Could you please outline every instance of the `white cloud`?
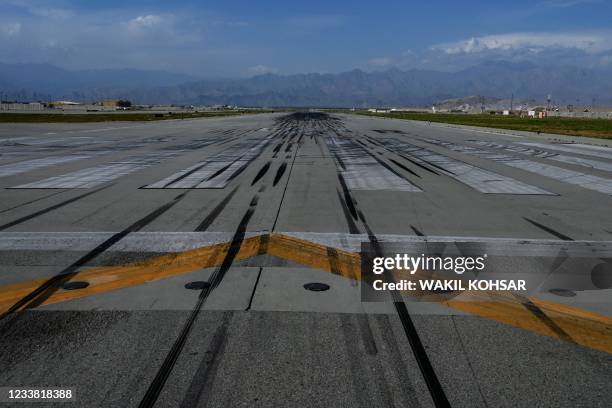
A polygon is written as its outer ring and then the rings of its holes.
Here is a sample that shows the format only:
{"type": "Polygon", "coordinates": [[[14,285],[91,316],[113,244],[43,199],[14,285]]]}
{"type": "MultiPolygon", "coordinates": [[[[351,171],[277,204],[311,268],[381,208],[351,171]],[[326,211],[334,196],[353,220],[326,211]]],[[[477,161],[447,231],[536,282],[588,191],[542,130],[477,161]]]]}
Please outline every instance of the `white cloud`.
{"type": "Polygon", "coordinates": [[[256,75],[260,75],[268,73],[277,73],[278,71],[277,69],[269,67],[265,65],[256,65],[248,68],[248,71],[252,74],[256,75]]]}
{"type": "Polygon", "coordinates": [[[188,18],[180,18],[171,14],[156,15],[151,13],[145,15],[140,15],[127,21],[120,23],[126,34],[136,43],[143,45],[147,45],[155,44],[158,46],[176,46],[183,45],[190,42],[203,40],[203,36],[200,27],[188,27],[188,18]]]}
{"type": "Polygon", "coordinates": [[[424,50],[407,50],[394,55],[376,58],[366,61],[361,65],[365,69],[386,69],[392,67],[403,69],[430,69],[450,72],[457,71],[490,61],[529,62],[545,66],[564,65],[589,68],[609,67],[612,63],[610,59],[612,52],[612,30],[555,33],[545,32],[527,33],[523,32],[484,36],[434,45],[424,50]]]}
{"type": "Polygon", "coordinates": [[[577,49],[589,53],[595,53],[612,49],[612,32],[572,33],[553,33],[547,32],[533,33],[525,32],[523,33],[514,33],[476,37],[460,41],[440,44],[432,46],[432,50],[441,51],[447,54],[471,54],[489,51],[504,51],[521,50],[536,53],[550,48],[567,49],[577,49]]]}
{"type": "Polygon", "coordinates": [[[4,0],[5,3],[21,9],[33,16],[54,19],[65,19],[73,16],[75,14],[69,9],[53,7],[49,7],[40,2],[36,2],[25,0],[4,0]]]}
{"type": "Polygon", "coordinates": [[[5,24],[0,23],[0,34],[1,34],[8,37],[13,37],[18,35],[21,31],[21,24],[18,22],[15,22],[11,23],[3,23],[5,24]]]}
{"type": "Polygon", "coordinates": [[[132,30],[136,30],[147,29],[152,28],[161,24],[163,19],[157,15],[145,15],[143,16],[139,16],[133,19],[128,22],[128,28],[132,30]]]}
{"type": "Polygon", "coordinates": [[[546,7],[557,8],[564,8],[588,4],[600,3],[600,0],[547,0],[540,4],[546,7]]]}

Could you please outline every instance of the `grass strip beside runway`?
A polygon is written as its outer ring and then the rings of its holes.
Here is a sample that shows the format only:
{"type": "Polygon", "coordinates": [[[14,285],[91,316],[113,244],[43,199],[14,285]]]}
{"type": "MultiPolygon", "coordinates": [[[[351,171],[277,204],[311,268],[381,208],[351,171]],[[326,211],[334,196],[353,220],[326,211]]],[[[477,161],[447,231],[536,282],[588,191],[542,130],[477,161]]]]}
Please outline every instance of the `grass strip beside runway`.
{"type": "Polygon", "coordinates": [[[457,114],[408,112],[375,113],[364,111],[356,111],[357,114],[369,116],[421,121],[502,129],[566,135],[612,139],[612,119],[571,118],[549,117],[544,119],[530,118],[523,118],[515,116],[509,116],[485,114],[457,114]]]}

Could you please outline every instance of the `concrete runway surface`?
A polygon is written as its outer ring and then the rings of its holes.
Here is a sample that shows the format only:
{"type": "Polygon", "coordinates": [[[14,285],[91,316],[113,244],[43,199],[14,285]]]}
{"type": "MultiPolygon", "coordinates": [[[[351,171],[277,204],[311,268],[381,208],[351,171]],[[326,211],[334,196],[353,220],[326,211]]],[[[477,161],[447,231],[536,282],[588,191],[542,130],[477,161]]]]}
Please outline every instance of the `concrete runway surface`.
{"type": "Polygon", "coordinates": [[[145,123],[0,125],[0,333],[0,387],[70,387],[77,391],[73,406],[404,407],[609,407],[612,390],[612,285],[610,277],[612,229],[612,148],[600,140],[461,127],[349,115],[309,112],[145,123]],[[349,271],[362,242],[475,241],[498,247],[569,251],[570,245],[580,245],[602,262],[591,271],[565,269],[569,283],[544,281],[529,298],[499,299],[467,306],[458,302],[361,302],[360,282],[349,271]],[[327,291],[307,291],[303,285],[314,282],[330,285],[327,291]],[[205,281],[212,286],[187,290],[186,283],[205,281]],[[67,290],[74,282],[89,282],[88,288],[67,290]]]}

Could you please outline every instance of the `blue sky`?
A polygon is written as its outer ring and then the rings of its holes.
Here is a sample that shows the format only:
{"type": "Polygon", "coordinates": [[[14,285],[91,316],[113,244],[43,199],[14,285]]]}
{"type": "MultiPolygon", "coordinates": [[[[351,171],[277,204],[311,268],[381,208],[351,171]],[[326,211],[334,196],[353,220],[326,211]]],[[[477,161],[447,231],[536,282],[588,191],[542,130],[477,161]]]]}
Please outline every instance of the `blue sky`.
{"type": "Polygon", "coordinates": [[[70,69],[115,68],[159,69],[204,77],[243,77],[269,72],[288,74],[300,72],[337,72],[355,69],[373,70],[418,68],[444,70],[457,70],[489,59],[526,60],[544,64],[566,64],[595,67],[612,67],[612,0],[462,1],[302,1],[298,2],[264,1],[138,1],[0,0],[0,63],[49,63],[70,69]]]}

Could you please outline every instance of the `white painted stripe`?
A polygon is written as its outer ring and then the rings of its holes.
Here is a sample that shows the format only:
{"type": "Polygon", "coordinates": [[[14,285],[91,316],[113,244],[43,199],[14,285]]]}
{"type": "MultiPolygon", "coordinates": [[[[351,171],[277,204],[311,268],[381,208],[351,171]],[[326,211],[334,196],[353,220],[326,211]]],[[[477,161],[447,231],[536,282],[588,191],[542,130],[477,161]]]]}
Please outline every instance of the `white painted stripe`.
{"type": "MultiPolygon", "coordinates": [[[[234,234],[230,232],[132,232],[107,250],[109,251],[132,252],[179,252],[198,248],[220,243],[229,242],[234,234]]],[[[0,237],[0,251],[36,250],[47,251],[89,251],[113,236],[116,232],[1,232],[0,237]]],[[[259,232],[246,232],[245,237],[259,236],[259,232]]]]}
{"type": "Polygon", "coordinates": [[[605,179],[601,177],[586,174],[542,163],[539,163],[527,160],[515,160],[510,162],[504,162],[504,164],[520,169],[524,170],[564,182],[610,195],[612,195],[612,180],[605,179]]]}
{"type": "Polygon", "coordinates": [[[111,237],[114,233],[110,232],[2,232],[0,235],[0,251],[32,250],[69,251],[89,251],[106,240],[111,237]]]}
{"type": "Polygon", "coordinates": [[[0,166],[0,177],[4,177],[22,173],[46,167],[89,158],[89,156],[83,155],[71,155],[67,156],[58,156],[35,159],[8,164],[0,166]]]}
{"type": "Polygon", "coordinates": [[[56,143],[61,143],[67,146],[77,146],[91,143],[91,137],[78,137],[74,137],[62,138],[43,138],[32,140],[25,141],[21,141],[20,144],[28,145],[32,146],[53,144],[56,143]]]}
{"type": "Polygon", "coordinates": [[[231,177],[237,169],[247,164],[258,156],[267,145],[272,136],[268,136],[262,139],[247,139],[226,148],[209,159],[195,164],[168,177],[147,186],[144,188],[162,188],[173,189],[194,188],[198,189],[211,188],[224,188],[229,182],[231,177]],[[224,168],[227,168],[221,173],[210,179],[214,175],[224,168]],[[185,177],[185,175],[193,171],[194,172],[185,177]]]}
{"type": "MultiPolygon", "coordinates": [[[[214,178],[210,180],[205,179],[194,188],[224,188],[229,182],[230,177],[239,169],[244,166],[248,165],[249,160],[237,160],[230,165],[223,173],[214,178]]],[[[220,163],[224,166],[228,165],[224,162],[220,163]]]]}
{"type": "Polygon", "coordinates": [[[498,149],[502,149],[510,152],[522,154],[544,159],[553,160],[564,163],[595,169],[612,172],[612,163],[565,155],[532,148],[528,147],[507,145],[489,142],[479,141],[474,141],[473,143],[486,147],[490,147],[498,149]]]}
{"type": "MultiPolygon", "coordinates": [[[[497,248],[498,252],[529,256],[557,256],[561,250],[571,250],[575,253],[579,253],[586,257],[612,257],[612,241],[563,241],[556,239],[533,239],[457,236],[424,236],[389,234],[376,234],[377,241],[381,243],[423,243],[427,242],[462,243],[478,243],[491,244],[490,249],[497,248]]],[[[362,243],[370,242],[367,234],[327,233],[303,232],[278,232],[281,234],[352,252],[360,252],[362,243]]],[[[492,256],[495,252],[486,252],[492,256]]]]}
{"type": "Polygon", "coordinates": [[[117,164],[105,164],[54,177],[47,178],[39,181],[21,185],[10,188],[19,189],[69,188],[90,188],[113,180],[120,177],[147,167],[142,165],[127,163],[119,163],[117,164]]]}
{"type": "Polygon", "coordinates": [[[326,143],[333,155],[337,169],[341,174],[350,190],[360,190],[373,191],[382,190],[415,192],[421,192],[422,190],[407,180],[395,174],[383,166],[365,149],[350,139],[331,136],[325,138],[326,143]]]}
{"type": "Polygon", "coordinates": [[[129,174],[143,169],[155,164],[159,163],[160,160],[178,155],[179,151],[175,152],[169,152],[157,153],[140,156],[133,156],[122,160],[96,166],[53,177],[48,178],[38,181],[9,188],[16,189],[32,189],[55,188],[91,188],[129,174]]]}
{"type": "Polygon", "coordinates": [[[4,138],[0,139],[0,143],[4,144],[7,142],[14,142],[18,141],[25,140],[33,139],[35,137],[28,136],[26,137],[16,137],[4,138]]]}
{"type": "MultiPolygon", "coordinates": [[[[378,241],[382,243],[412,243],[435,242],[462,243],[489,243],[498,248],[510,248],[518,253],[534,256],[547,256],[552,253],[555,257],[561,249],[584,247],[584,254],[590,257],[612,257],[612,241],[562,241],[555,239],[536,239],[463,236],[423,236],[392,234],[377,234],[378,241]]],[[[141,252],[174,253],[231,241],[232,232],[133,232],[108,249],[108,251],[129,252],[141,252]]],[[[116,232],[1,232],[0,237],[0,251],[89,251],[112,236],[116,232]]],[[[277,233],[328,246],[353,252],[359,252],[362,242],[369,242],[368,234],[301,232],[279,232],[277,233]]],[[[260,235],[264,232],[246,232],[246,238],[260,235]]]]}
{"type": "MultiPolygon", "coordinates": [[[[551,165],[518,158],[513,156],[496,153],[467,146],[463,146],[448,142],[444,142],[429,140],[429,142],[438,144],[452,150],[482,158],[492,160],[505,165],[537,174],[546,177],[610,195],[612,192],[612,181],[604,178],[558,167],[551,165]]],[[[503,145],[491,144],[486,146],[495,148],[503,145]]],[[[481,144],[486,142],[475,142],[481,144]]]]}
{"type": "Polygon", "coordinates": [[[488,128],[492,130],[484,130],[476,129],[468,127],[470,125],[455,125],[447,124],[436,122],[428,122],[411,120],[409,121],[418,124],[422,126],[432,126],[439,127],[447,129],[454,129],[466,132],[475,132],[480,133],[491,134],[499,136],[506,136],[516,138],[524,138],[525,136],[515,134],[507,133],[507,130],[502,129],[496,130],[488,128]]]}
{"type": "Polygon", "coordinates": [[[522,142],[519,144],[552,150],[567,152],[575,154],[584,155],[603,158],[607,159],[612,160],[612,149],[605,147],[584,145],[570,144],[549,144],[526,142],[522,142]]]}
{"type": "Polygon", "coordinates": [[[396,139],[390,138],[378,139],[392,149],[390,150],[396,150],[410,156],[425,165],[431,163],[446,171],[445,174],[478,191],[487,194],[514,194],[537,195],[553,195],[555,194],[543,189],[491,171],[485,170],[476,166],[457,160],[441,154],[409,143],[401,142],[396,139]]]}
{"type": "MultiPolygon", "coordinates": [[[[175,180],[181,177],[185,174],[195,169],[200,166],[206,165],[206,162],[199,162],[195,164],[168,177],[150,185],[146,186],[146,188],[164,188],[175,180]]],[[[181,179],[181,181],[190,177],[190,176],[181,179]]],[[[197,171],[192,174],[198,173],[197,171]]],[[[179,183],[180,181],[176,182],[179,183]]],[[[184,187],[187,188],[189,187],[184,187]]]]}

